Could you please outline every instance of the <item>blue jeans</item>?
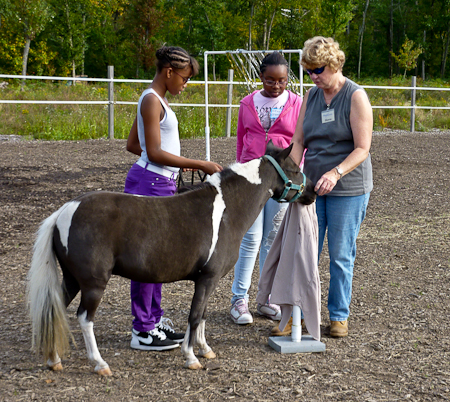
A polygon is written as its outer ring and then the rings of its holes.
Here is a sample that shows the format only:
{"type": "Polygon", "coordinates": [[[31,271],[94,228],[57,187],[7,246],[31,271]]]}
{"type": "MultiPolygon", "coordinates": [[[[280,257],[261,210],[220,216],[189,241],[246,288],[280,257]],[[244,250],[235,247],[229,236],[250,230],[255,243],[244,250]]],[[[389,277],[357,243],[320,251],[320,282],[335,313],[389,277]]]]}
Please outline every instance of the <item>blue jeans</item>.
{"type": "Polygon", "coordinates": [[[356,253],[356,241],[362,221],[364,220],[369,199],[370,193],[359,196],[318,196],[316,202],[316,212],[318,217],[319,233],[319,258],[323,247],[326,230],[328,229],[327,237],[330,260],[330,277],[328,301],[329,318],[333,321],[344,321],[348,318],[350,311],[349,307],[351,301],[353,270],[356,253]]]}
{"type": "Polygon", "coordinates": [[[259,249],[260,249],[259,264],[261,274],[263,266],[270,248],[277,233],[285,214],[288,203],[279,203],[273,199],[269,199],[251,227],[244,236],[239,251],[239,258],[235,266],[234,279],[232,286],[232,295],[231,303],[234,304],[238,299],[245,298],[248,302],[248,293],[251,283],[251,279],[259,249]]]}

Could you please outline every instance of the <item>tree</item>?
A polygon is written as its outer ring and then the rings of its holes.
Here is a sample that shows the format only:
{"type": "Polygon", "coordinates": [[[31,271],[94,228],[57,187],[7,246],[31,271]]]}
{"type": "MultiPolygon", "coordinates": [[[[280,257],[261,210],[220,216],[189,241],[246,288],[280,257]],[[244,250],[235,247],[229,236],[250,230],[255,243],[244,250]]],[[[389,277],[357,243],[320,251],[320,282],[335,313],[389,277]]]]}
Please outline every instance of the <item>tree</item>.
{"type": "Polygon", "coordinates": [[[9,3],[9,7],[3,9],[7,19],[8,19],[21,31],[23,40],[22,65],[22,76],[27,74],[28,59],[31,43],[35,36],[44,29],[51,17],[49,6],[45,0],[13,0],[9,3]]]}
{"type": "Polygon", "coordinates": [[[404,78],[406,78],[406,72],[413,69],[417,67],[417,60],[419,56],[423,51],[422,47],[419,45],[415,48],[416,44],[411,40],[406,37],[404,42],[398,54],[391,52],[392,56],[400,67],[401,68],[405,69],[404,74],[404,78]]]}
{"type": "Polygon", "coordinates": [[[75,1],[67,0],[47,0],[53,11],[52,23],[48,27],[49,34],[47,41],[53,45],[53,49],[64,59],[66,65],[72,72],[71,76],[76,77],[76,69],[78,65],[81,70],[80,73],[84,75],[84,57],[86,46],[86,18],[88,14],[89,3],[85,0],[79,0],[75,1]]]}
{"type": "MultiPolygon", "coordinates": [[[[250,13],[250,3],[245,0],[236,0],[235,2],[220,0],[213,2],[206,0],[166,0],[164,9],[171,12],[170,18],[166,18],[164,26],[157,36],[161,42],[181,46],[197,57],[203,55],[204,51],[219,50],[230,50],[247,47],[248,41],[248,17],[250,13]]],[[[229,66],[226,56],[219,55],[212,58],[213,73],[225,77],[229,66]]],[[[197,59],[202,65],[202,58],[197,59]]]]}
{"type": "Polygon", "coordinates": [[[165,16],[159,0],[131,0],[124,17],[125,23],[125,29],[133,40],[130,42],[136,58],[137,74],[138,76],[139,66],[141,66],[145,72],[149,71],[153,66],[155,58],[155,52],[159,46],[159,42],[156,35],[164,24],[165,16]]]}
{"type": "Polygon", "coordinates": [[[22,66],[22,62],[23,48],[21,36],[19,30],[19,26],[13,17],[12,19],[12,13],[10,9],[11,3],[6,0],[0,0],[0,72],[7,74],[20,74],[22,66]]]}
{"type": "Polygon", "coordinates": [[[130,10],[130,0],[87,0],[86,17],[86,25],[85,64],[86,74],[93,76],[105,76],[106,74],[108,65],[114,65],[115,69],[115,75],[133,77],[136,73],[136,63],[137,58],[133,42],[137,40],[136,33],[130,30],[127,24],[127,14],[130,10]]]}
{"type": "Polygon", "coordinates": [[[353,19],[355,7],[355,0],[322,0],[320,15],[320,17],[324,22],[322,30],[324,36],[331,36],[336,38],[344,32],[349,22],[353,19]]]}
{"type": "Polygon", "coordinates": [[[370,0],[366,0],[363,15],[362,23],[359,32],[359,49],[358,66],[357,77],[359,80],[360,76],[361,66],[362,52],[363,40],[365,28],[365,24],[367,12],[370,0]]]}

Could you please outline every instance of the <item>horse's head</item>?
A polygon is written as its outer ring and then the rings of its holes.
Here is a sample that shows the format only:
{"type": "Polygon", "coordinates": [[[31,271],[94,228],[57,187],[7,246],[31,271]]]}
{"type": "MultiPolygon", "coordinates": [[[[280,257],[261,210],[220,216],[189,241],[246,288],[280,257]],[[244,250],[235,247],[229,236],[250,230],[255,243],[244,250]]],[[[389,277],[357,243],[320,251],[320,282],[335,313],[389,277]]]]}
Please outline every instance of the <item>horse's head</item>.
{"type": "Polygon", "coordinates": [[[316,194],[314,190],[314,185],[300,170],[293,160],[289,157],[293,144],[291,144],[288,148],[284,149],[276,147],[270,140],[266,149],[265,157],[274,167],[278,173],[278,183],[277,187],[273,189],[273,198],[278,201],[283,200],[290,202],[300,202],[301,204],[308,205],[313,203],[316,198],[316,194]]]}

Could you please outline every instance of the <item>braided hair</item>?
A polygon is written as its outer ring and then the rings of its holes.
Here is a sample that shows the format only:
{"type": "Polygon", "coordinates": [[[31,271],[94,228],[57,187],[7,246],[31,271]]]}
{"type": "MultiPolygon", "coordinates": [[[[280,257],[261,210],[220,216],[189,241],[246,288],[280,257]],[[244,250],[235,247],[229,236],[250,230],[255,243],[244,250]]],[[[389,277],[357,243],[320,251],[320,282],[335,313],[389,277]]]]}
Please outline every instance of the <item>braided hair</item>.
{"type": "Polygon", "coordinates": [[[287,61],[281,53],[277,51],[275,51],[265,56],[260,65],[260,73],[263,74],[266,69],[269,65],[285,65],[288,69],[288,63],[287,61]]]}
{"type": "Polygon", "coordinates": [[[180,47],[172,46],[163,46],[156,51],[156,57],[157,59],[156,64],[158,72],[162,71],[163,68],[167,67],[171,67],[177,69],[183,69],[190,65],[192,75],[196,75],[199,71],[199,67],[198,63],[195,58],[189,55],[187,51],[180,47]]]}

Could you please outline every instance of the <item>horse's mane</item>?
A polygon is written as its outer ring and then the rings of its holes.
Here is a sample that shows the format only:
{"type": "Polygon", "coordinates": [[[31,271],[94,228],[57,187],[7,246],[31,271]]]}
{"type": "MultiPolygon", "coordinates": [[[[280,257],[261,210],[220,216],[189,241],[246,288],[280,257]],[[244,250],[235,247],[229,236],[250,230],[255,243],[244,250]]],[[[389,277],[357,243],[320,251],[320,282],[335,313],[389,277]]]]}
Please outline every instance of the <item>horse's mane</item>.
{"type": "Polygon", "coordinates": [[[198,184],[192,185],[186,185],[178,188],[176,192],[176,194],[184,193],[185,192],[199,190],[204,188],[208,186],[210,186],[210,184],[206,182],[203,182],[198,184]]]}
{"type": "MultiPolygon", "coordinates": [[[[193,185],[185,185],[177,189],[176,194],[184,193],[185,192],[198,190],[211,186],[211,184],[206,181],[193,185]]],[[[237,163],[234,163],[229,166],[225,168],[224,169],[220,174],[221,178],[223,179],[229,176],[231,174],[229,173],[234,173],[231,168],[231,166],[235,165],[237,163]]]]}

